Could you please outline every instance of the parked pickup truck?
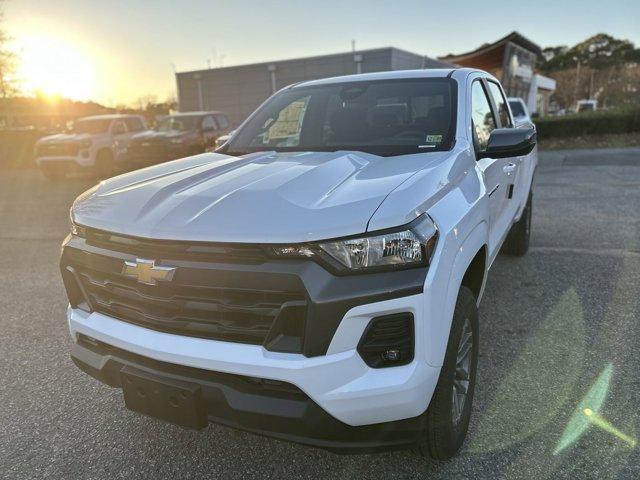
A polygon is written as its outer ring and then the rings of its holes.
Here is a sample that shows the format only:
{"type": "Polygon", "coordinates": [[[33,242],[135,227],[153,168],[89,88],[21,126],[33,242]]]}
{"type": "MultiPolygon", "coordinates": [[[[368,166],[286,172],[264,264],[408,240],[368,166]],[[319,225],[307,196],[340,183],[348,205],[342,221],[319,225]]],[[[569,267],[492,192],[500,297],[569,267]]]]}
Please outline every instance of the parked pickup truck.
{"type": "Polygon", "coordinates": [[[154,130],[145,131],[134,136],[128,148],[128,162],[133,166],[147,166],[205,152],[208,147],[213,147],[216,143],[217,138],[227,134],[230,126],[228,118],[223,112],[187,112],[167,116],[160,120],[154,130]]]}
{"type": "Polygon", "coordinates": [[[420,452],[441,459],[454,455],[464,441],[471,414],[478,360],[478,309],[489,269],[500,251],[522,256],[528,249],[532,206],[532,181],[537,162],[535,127],[515,128],[501,85],[489,73],[468,69],[373,73],[306,82],[279,91],[245,121],[221,150],[167,163],[106,180],[78,197],[71,210],[72,231],[62,247],[61,270],[70,304],[68,315],[74,362],[83,370],[106,384],[122,389],[128,409],[196,429],[215,422],[279,438],[339,451],[375,451],[392,447],[417,446],[420,452]]]}
{"type": "Polygon", "coordinates": [[[71,132],[44,137],[37,142],[35,148],[36,163],[44,176],[52,180],[61,179],[74,172],[90,172],[102,177],[109,177],[117,167],[122,165],[126,158],[127,147],[132,135],[147,129],[144,118],[137,115],[98,115],[79,119],[74,124],[71,132]]]}

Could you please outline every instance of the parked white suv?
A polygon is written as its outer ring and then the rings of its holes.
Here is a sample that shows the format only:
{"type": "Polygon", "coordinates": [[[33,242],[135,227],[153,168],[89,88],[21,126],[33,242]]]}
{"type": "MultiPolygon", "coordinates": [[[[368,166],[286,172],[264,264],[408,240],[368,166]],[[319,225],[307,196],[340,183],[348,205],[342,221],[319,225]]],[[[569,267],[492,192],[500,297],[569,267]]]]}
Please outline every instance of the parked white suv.
{"type": "Polygon", "coordinates": [[[75,121],[71,132],[44,137],[35,144],[36,164],[46,177],[52,179],[63,179],[67,174],[80,171],[91,171],[102,177],[106,177],[112,174],[117,166],[127,159],[127,148],[131,138],[135,134],[148,129],[144,118],[137,115],[101,115],[97,116],[85,117],[75,121]]]}
{"type": "Polygon", "coordinates": [[[509,97],[507,100],[509,104],[515,125],[518,126],[532,123],[532,119],[529,112],[525,102],[522,98],[516,97],[509,97]]]}
{"type": "Polygon", "coordinates": [[[71,212],[73,233],[65,240],[60,266],[69,299],[68,322],[73,342],[72,358],[83,371],[123,391],[126,405],[132,410],[194,428],[204,428],[210,421],[328,449],[359,451],[416,445],[435,458],[450,458],[462,445],[471,414],[478,358],[478,308],[489,268],[500,250],[521,256],[529,248],[533,173],[537,163],[535,127],[515,128],[501,86],[491,74],[469,69],[374,73],[307,82],[283,89],[252,114],[218,153],[206,153],[106,180],[77,198],[71,212]]]}

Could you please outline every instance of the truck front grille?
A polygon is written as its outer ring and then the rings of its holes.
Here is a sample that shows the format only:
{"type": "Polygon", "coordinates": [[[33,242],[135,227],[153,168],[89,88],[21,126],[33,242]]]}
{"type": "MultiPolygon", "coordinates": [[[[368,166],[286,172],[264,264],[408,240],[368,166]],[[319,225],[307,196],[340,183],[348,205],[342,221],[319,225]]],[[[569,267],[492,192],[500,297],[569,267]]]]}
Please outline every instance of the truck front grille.
{"type": "Polygon", "coordinates": [[[48,156],[52,157],[59,156],[77,156],[79,149],[79,145],[76,143],[55,143],[51,144],[45,144],[37,146],[37,156],[44,157],[48,156]]]}
{"type": "MultiPolygon", "coordinates": [[[[176,267],[175,275],[170,281],[149,285],[123,274],[124,261],[138,258],[141,245],[129,245],[130,252],[124,254],[125,246],[117,244],[116,249],[107,250],[87,245],[88,250],[66,249],[62,261],[63,275],[67,289],[72,304],[78,302],[78,289],[91,310],[134,324],[162,332],[203,338],[265,346],[274,351],[301,352],[307,304],[304,287],[294,278],[287,276],[275,283],[273,276],[243,269],[238,258],[233,258],[233,268],[226,268],[219,255],[205,262],[201,253],[193,252],[191,260],[184,260],[189,252],[178,252],[176,248],[160,243],[155,251],[147,249],[143,258],[155,259],[163,264],[176,267]],[[166,256],[169,251],[174,250],[175,258],[166,256]]],[[[150,247],[153,242],[145,241],[143,246],[150,247]]],[[[249,258],[247,265],[257,260],[249,258]]]]}

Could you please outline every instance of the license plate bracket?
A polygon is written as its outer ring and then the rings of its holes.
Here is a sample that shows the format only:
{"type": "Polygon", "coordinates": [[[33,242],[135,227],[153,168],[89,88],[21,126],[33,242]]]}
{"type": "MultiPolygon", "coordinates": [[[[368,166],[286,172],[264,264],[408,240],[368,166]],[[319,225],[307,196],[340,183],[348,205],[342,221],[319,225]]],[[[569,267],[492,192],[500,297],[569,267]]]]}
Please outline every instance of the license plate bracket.
{"type": "Polygon", "coordinates": [[[121,383],[126,407],[133,411],[164,420],[171,423],[189,428],[198,429],[206,427],[208,423],[206,412],[203,402],[201,389],[199,385],[181,380],[159,376],[152,373],[129,366],[125,366],[120,370],[121,383]]]}

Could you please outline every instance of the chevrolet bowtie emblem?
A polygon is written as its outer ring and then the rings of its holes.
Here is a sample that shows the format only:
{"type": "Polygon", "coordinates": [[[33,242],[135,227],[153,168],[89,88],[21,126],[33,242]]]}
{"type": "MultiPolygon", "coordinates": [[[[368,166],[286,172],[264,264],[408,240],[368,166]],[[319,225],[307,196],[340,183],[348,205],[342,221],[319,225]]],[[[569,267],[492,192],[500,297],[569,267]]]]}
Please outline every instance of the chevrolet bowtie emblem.
{"type": "Polygon", "coordinates": [[[156,265],[154,260],[139,259],[139,258],[134,261],[125,261],[122,273],[123,275],[135,278],[138,282],[150,285],[155,285],[160,281],[171,281],[176,270],[176,267],[162,266],[156,265]]]}

